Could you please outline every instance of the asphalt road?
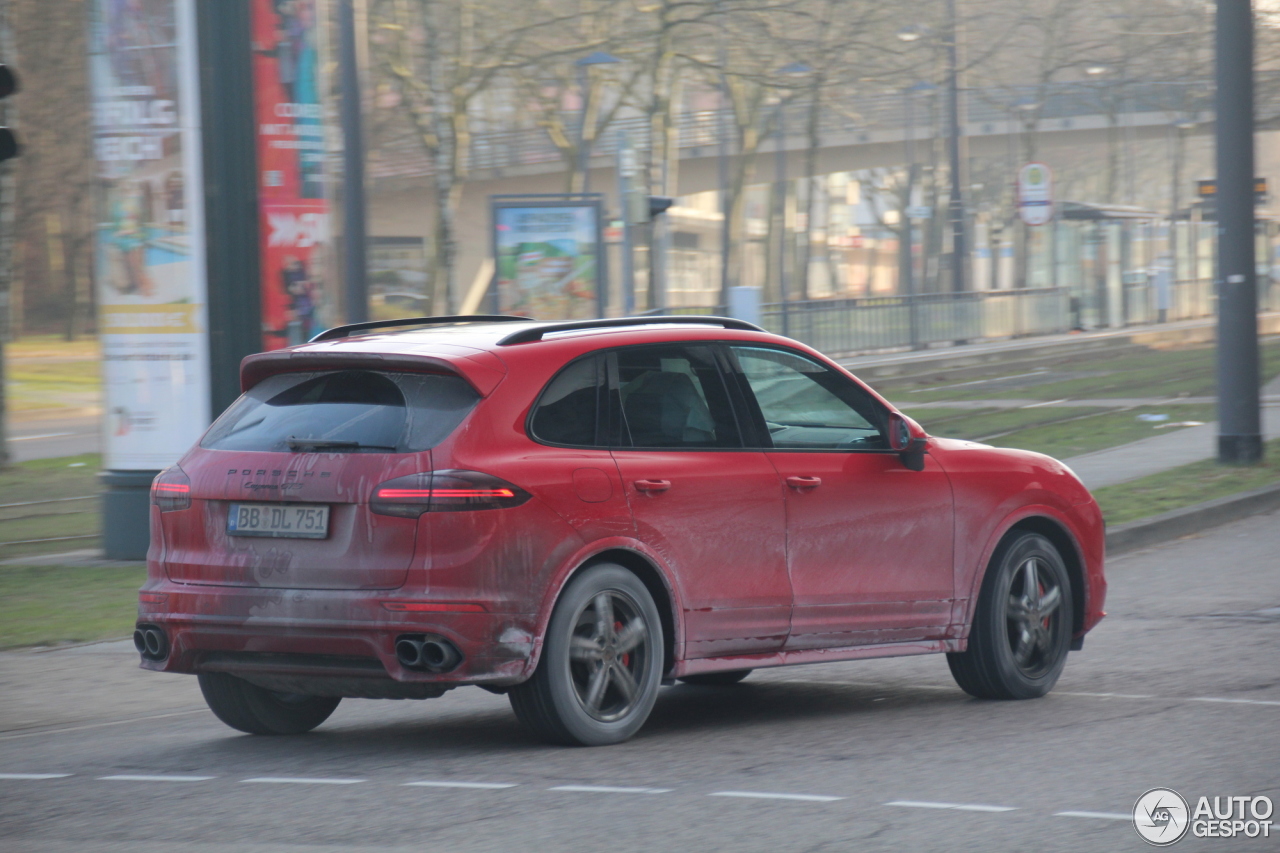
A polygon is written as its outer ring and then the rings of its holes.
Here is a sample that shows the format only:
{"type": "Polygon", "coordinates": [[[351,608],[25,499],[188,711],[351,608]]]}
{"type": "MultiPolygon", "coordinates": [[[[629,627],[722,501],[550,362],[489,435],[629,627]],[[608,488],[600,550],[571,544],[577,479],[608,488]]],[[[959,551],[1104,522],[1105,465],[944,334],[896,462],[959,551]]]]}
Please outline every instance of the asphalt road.
{"type": "Polygon", "coordinates": [[[79,415],[72,417],[13,422],[9,426],[9,449],[14,461],[21,462],[36,459],[68,456],[100,452],[102,443],[101,417],[95,415],[79,415]]]}
{"type": "MultiPolygon", "coordinates": [[[[648,726],[628,745],[591,749],[550,748],[534,742],[519,728],[504,698],[467,688],[427,702],[346,701],[324,727],[297,739],[237,735],[205,711],[193,678],[139,672],[130,649],[119,644],[0,655],[0,775],[0,846],[7,853],[59,851],[403,851],[1119,851],[1148,849],[1125,818],[1138,796],[1153,786],[1170,786],[1187,797],[1265,794],[1280,799],[1280,514],[1254,518],[1112,561],[1109,616],[1072,658],[1056,692],[1041,700],[1011,703],[972,701],[955,688],[940,656],[760,671],[736,688],[667,687],[648,726]]],[[[1188,839],[1177,850],[1277,850],[1280,840],[1188,839]]]]}

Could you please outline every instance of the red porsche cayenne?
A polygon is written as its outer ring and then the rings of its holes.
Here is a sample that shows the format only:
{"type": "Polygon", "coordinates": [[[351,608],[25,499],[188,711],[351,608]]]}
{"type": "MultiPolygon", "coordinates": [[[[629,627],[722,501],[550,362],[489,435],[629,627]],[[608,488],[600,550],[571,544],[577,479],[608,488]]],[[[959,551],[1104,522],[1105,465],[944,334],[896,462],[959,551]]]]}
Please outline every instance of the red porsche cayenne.
{"type": "Polygon", "coordinates": [[[257,734],[302,733],[324,722],[343,697],[428,698],[467,684],[507,694],[520,721],[550,742],[591,745],[620,742],[640,729],[666,682],[731,685],[758,667],[944,652],[959,687],[979,698],[1041,697],[1055,685],[1068,655],[1104,614],[1103,525],[1098,506],[1071,471],[1048,456],[929,436],[843,368],[811,349],[737,320],[702,317],[663,317],[554,323],[480,315],[362,324],[330,330],[306,345],[247,357],[241,367],[243,394],[184,457],[154,480],[148,571],[135,638],[145,669],[196,674],[210,707],[230,727],[257,734]]]}

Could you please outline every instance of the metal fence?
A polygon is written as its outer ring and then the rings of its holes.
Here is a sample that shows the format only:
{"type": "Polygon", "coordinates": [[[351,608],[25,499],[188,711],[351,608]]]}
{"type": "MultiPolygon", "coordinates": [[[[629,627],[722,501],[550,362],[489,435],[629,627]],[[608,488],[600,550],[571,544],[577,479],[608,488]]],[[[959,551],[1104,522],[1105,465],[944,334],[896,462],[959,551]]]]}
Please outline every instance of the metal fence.
{"type": "MultiPolygon", "coordinates": [[[[880,350],[923,348],[935,344],[1063,333],[1082,326],[1082,300],[1067,287],[1000,291],[980,291],[963,293],[824,299],[762,304],[761,325],[771,332],[786,335],[830,354],[847,354],[880,350]]],[[[1190,280],[1173,283],[1164,322],[1210,317],[1217,311],[1213,281],[1190,280]]],[[[1156,290],[1149,282],[1125,284],[1117,309],[1123,313],[1109,327],[1160,323],[1156,290]]],[[[1259,310],[1280,310],[1280,286],[1263,276],[1258,277],[1259,310]]],[[[725,306],[681,306],[644,313],[686,315],[723,315],[725,306]]]]}
{"type": "Polygon", "coordinates": [[[772,303],[762,306],[762,323],[768,330],[793,337],[826,352],[843,353],[902,348],[917,348],[937,343],[1056,333],[1070,329],[1069,297],[1065,287],[1012,291],[982,291],[953,294],[933,294],[817,300],[786,303],[772,303]]]}

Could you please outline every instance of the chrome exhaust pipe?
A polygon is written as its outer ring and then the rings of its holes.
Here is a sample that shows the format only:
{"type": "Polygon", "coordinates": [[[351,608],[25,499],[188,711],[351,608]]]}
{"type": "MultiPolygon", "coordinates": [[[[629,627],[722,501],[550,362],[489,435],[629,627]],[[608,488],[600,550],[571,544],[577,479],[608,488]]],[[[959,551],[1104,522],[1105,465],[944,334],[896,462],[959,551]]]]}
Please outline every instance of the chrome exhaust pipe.
{"type": "Polygon", "coordinates": [[[449,641],[434,639],[429,639],[421,644],[421,655],[422,665],[434,672],[445,672],[453,669],[461,661],[461,654],[449,641]]]}
{"type": "Polygon", "coordinates": [[[423,666],[424,642],[420,639],[409,637],[403,637],[397,640],[395,648],[398,661],[405,667],[415,669],[423,666]]]}
{"type": "Polygon", "coordinates": [[[163,661],[168,657],[169,647],[167,636],[159,626],[142,624],[137,626],[133,638],[135,647],[144,660],[163,661]]]}
{"type": "Polygon", "coordinates": [[[395,651],[398,662],[405,668],[440,673],[450,671],[457,667],[462,660],[462,654],[450,641],[440,636],[427,634],[428,635],[404,635],[398,638],[395,645],[395,651]]]}

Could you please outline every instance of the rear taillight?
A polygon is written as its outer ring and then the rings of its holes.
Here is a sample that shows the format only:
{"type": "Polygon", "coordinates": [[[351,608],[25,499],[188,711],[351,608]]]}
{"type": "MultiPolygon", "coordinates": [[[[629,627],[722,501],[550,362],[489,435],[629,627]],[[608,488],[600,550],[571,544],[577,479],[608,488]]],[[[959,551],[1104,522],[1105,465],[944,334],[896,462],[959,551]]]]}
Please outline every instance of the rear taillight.
{"type": "Polygon", "coordinates": [[[377,514],[415,518],[426,512],[439,512],[496,509],[518,506],[531,498],[530,494],[506,481],[480,472],[460,470],[444,470],[401,477],[384,483],[375,488],[370,500],[370,510],[377,514]]]}
{"type": "Polygon", "coordinates": [[[190,480],[180,467],[175,465],[161,472],[153,482],[151,491],[152,501],[162,512],[188,509],[191,505],[190,480]]]}

